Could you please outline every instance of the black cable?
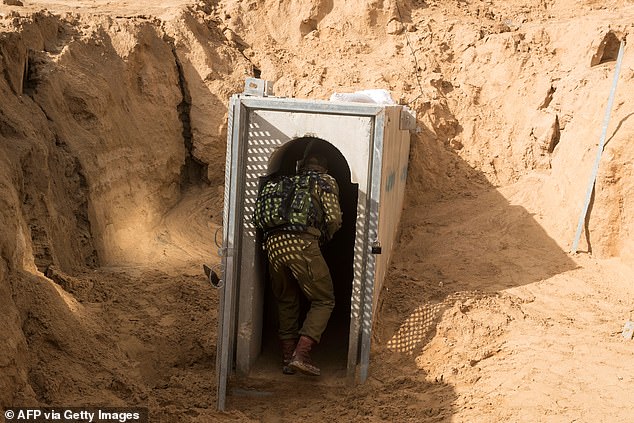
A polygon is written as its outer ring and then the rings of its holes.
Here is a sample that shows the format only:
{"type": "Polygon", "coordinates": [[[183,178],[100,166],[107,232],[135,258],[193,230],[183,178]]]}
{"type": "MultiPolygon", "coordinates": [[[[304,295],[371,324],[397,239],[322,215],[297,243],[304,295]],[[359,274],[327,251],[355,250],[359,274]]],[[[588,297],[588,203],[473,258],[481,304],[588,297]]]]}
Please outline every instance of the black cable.
{"type": "Polygon", "coordinates": [[[416,78],[420,93],[415,99],[411,100],[408,104],[412,103],[417,100],[424,95],[419,73],[418,72],[419,67],[418,65],[418,61],[416,56],[415,51],[409,39],[408,32],[404,25],[402,16],[400,8],[397,0],[395,3],[396,4],[397,12],[399,16],[399,20],[404,29],[406,42],[411,51],[414,60],[415,66],[415,72],[416,78]]]}

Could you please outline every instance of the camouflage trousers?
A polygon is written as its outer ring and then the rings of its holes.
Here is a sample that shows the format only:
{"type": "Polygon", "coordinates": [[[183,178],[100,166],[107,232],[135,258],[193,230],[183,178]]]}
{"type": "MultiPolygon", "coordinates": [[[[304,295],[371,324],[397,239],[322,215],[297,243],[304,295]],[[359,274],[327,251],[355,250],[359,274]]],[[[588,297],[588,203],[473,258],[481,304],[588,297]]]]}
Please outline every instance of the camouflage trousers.
{"type": "Polygon", "coordinates": [[[277,301],[279,321],[279,339],[296,339],[300,335],[306,335],[319,343],[322,334],[326,327],[335,304],[335,299],[332,281],[328,267],[321,253],[318,238],[310,234],[290,232],[277,232],[269,236],[265,243],[268,259],[273,293],[277,301]],[[300,312],[300,292],[310,301],[310,308],[300,329],[299,316],[300,312]]]}

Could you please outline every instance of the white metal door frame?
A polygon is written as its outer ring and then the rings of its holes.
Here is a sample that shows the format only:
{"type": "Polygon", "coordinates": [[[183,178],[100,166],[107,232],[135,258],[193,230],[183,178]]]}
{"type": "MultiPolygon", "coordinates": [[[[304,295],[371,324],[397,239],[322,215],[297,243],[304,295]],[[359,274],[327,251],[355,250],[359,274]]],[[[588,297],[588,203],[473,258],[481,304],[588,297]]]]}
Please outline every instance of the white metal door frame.
{"type": "Polygon", "coordinates": [[[378,218],[381,177],[381,159],[385,120],[384,106],[361,103],[341,103],[235,95],[231,97],[229,109],[223,221],[223,246],[222,250],[223,286],[221,290],[218,323],[218,338],[216,368],[217,376],[217,408],[221,411],[225,409],[228,379],[235,362],[235,348],[237,316],[237,303],[240,272],[239,268],[243,220],[242,200],[244,194],[240,188],[244,184],[243,160],[249,112],[253,109],[286,111],[301,113],[365,116],[372,118],[374,122],[373,133],[369,141],[370,159],[368,164],[367,181],[360,181],[357,211],[357,225],[355,239],[354,265],[347,372],[349,381],[355,382],[356,370],[359,365],[359,382],[365,382],[368,371],[372,324],[374,285],[374,268],[375,258],[371,253],[371,242],[378,237],[378,218]]]}

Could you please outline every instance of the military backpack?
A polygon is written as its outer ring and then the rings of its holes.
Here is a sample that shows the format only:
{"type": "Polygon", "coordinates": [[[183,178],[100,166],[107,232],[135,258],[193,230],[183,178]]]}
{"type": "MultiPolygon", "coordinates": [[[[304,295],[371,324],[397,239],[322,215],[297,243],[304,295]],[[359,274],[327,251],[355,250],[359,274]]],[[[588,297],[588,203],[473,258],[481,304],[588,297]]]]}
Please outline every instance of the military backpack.
{"type": "Polygon", "coordinates": [[[316,200],[312,195],[316,183],[323,191],[332,192],[332,187],[314,171],[309,171],[301,174],[291,176],[279,175],[267,180],[262,186],[255,203],[255,207],[252,220],[256,227],[261,229],[266,233],[276,230],[283,230],[304,232],[310,226],[323,232],[323,213],[320,207],[315,204],[316,200]]]}

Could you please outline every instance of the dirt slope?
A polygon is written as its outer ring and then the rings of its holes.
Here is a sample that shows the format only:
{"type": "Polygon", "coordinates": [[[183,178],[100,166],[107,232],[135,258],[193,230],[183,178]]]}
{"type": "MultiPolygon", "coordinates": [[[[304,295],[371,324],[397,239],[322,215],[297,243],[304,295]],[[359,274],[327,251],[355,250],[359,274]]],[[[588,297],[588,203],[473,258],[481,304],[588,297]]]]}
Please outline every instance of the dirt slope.
{"type": "Polygon", "coordinates": [[[568,254],[595,158],[620,40],[633,29],[634,5],[631,1],[460,1],[380,1],[266,0],[201,2],[25,1],[23,6],[0,5],[0,310],[5,342],[0,343],[0,405],[148,405],[153,421],[443,421],[466,422],[517,421],[629,421],[634,373],[630,365],[632,343],[619,335],[625,320],[634,320],[634,202],[632,164],[634,60],[630,43],[626,45],[614,106],[580,254],[568,254]],[[275,82],[276,95],[327,100],[332,93],[382,87],[417,111],[420,129],[412,137],[407,198],[399,245],[381,296],[368,383],[353,389],[331,374],[316,381],[300,377],[288,378],[272,370],[231,385],[227,414],[214,411],[217,293],[200,279],[200,263],[218,262],[212,237],[221,220],[227,99],[253,74],[275,82]]]}

